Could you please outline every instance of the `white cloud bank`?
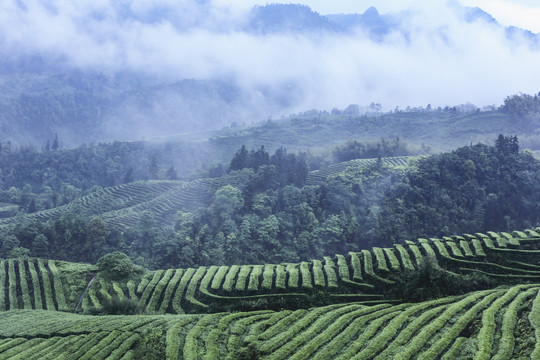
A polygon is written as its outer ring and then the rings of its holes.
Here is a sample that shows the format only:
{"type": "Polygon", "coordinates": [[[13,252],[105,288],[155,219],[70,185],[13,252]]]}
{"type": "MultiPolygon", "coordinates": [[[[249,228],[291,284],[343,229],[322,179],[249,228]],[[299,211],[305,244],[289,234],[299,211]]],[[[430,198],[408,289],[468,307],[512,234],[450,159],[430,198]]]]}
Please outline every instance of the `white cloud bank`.
{"type": "Polygon", "coordinates": [[[462,21],[451,7],[434,5],[408,13],[408,38],[399,33],[388,35],[383,42],[373,42],[364,33],[315,35],[283,34],[258,35],[242,31],[249,9],[239,1],[229,0],[201,1],[168,1],[44,0],[4,0],[0,6],[0,50],[7,55],[42,54],[66,61],[69,65],[111,73],[124,70],[132,70],[157,76],[169,81],[185,78],[208,79],[234,79],[246,89],[294,89],[295,104],[282,112],[320,109],[343,108],[352,103],[365,104],[378,101],[386,108],[424,105],[443,106],[471,102],[479,106],[502,103],[505,96],[519,92],[536,93],[540,90],[540,51],[531,49],[524,41],[508,41],[502,29],[492,24],[478,22],[469,24],[462,21]]]}

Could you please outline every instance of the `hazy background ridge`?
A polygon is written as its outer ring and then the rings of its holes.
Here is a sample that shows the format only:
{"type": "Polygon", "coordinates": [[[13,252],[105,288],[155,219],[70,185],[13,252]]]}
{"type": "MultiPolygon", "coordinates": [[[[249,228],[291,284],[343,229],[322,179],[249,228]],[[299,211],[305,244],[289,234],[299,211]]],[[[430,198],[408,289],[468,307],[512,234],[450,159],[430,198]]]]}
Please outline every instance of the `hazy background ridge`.
{"type": "Polygon", "coordinates": [[[493,16],[478,8],[466,8],[455,2],[435,2],[383,14],[373,7],[357,14],[323,16],[304,5],[270,5],[252,8],[231,1],[133,2],[37,0],[33,1],[7,1],[0,6],[0,52],[4,60],[0,68],[0,120],[1,140],[41,142],[59,132],[67,142],[76,143],[106,139],[131,139],[221,127],[233,123],[242,124],[314,108],[325,110],[356,104],[381,103],[384,110],[431,104],[435,107],[471,102],[480,107],[493,104],[499,105],[507,95],[520,92],[537,93],[540,75],[535,69],[540,61],[539,36],[525,29],[502,26],[493,16]]]}

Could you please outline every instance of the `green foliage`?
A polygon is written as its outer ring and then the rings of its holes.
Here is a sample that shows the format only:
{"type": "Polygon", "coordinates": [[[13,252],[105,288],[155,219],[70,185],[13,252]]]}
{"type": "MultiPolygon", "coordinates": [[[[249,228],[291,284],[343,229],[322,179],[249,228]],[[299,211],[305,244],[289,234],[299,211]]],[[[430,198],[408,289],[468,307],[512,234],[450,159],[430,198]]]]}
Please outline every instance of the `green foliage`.
{"type": "Polygon", "coordinates": [[[486,350],[497,358],[505,353],[505,358],[524,356],[528,358],[535,344],[527,339],[530,333],[521,331],[524,319],[521,315],[536,312],[535,304],[527,300],[538,297],[538,285],[530,284],[507,288],[476,292],[461,296],[446,297],[414,304],[406,303],[394,305],[387,303],[367,306],[359,304],[339,304],[294,311],[287,310],[220,313],[204,315],[156,316],[141,315],[91,316],[51,311],[27,310],[0,312],[0,357],[19,359],[50,356],[57,358],[169,359],[256,359],[263,358],[300,360],[351,359],[408,359],[412,358],[439,359],[479,358],[485,347],[484,337],[492,331],[491,345],[486,350]]]}
{"type": "Polygon", "coordinates": [[[252,343],[249,343],[244,346],[237,349],[231,354],[231,358],[233,359],[244,360],[257,360],[261,358],[261,355],[256,344],[252,343]]]}
{"type": "Polygon", "coordinates": [[[533,180],[540,172],[539,163],[527,154],[517,153],[511,140],[509,145],[499,146],[503,150],[483,145],[460,148],[451,153],[434,156],[419,161],[415,169],[408,172],[404,180],[395,184],[387,194],[380,220],[381,238],[388,238],[396,241],[400,238],[415,238],[423,236],[440,236],[451,233],[474,232],[483,229],[507,230],[506,227],[525,227],[536,224],[538,211],[536,197],[538,184],[533,180]]]}
{"type": "Polygon", "coordinates": [[[152,279],[144,289],[140,298],[140,301],[143,306],[147,306],[147,302],[150,298],[151,294],[153,294],[155,290],[156,286],[164,274],[166,270],[158,270],[153,273],[153,275],[152,279]]]}
{"type": "MultiPolygon", "coordinates": [[[[500,134],[497,139],[495,143],[495,147],[499,153],[505,155],[518,154],[519,148],[518,140],[517,136],[507,137],[501,134],[500,134]]],[[[470,162],[474,167],[474,164],[471,160],[470,162]]]]}
{"type": "Polygon", "coordinates": [[[56,310],[53,297],[53,290],[52,290],[50,277],[47,268],[46,268],[42,259],[38,259],[37,262],[38,268],[41,278],[43,285],[43,290],[45,297],[45,305],[47,310],[56,310]]]}
{"type": "Polygon", "coordinates": [[[405,270],[399,274],[396,280],[396,284],[391,288],[393,295],[401,298],[406,301],[422,301],[439,297],[448,292],[458,281],[453,277],[456,276],[440,268],[435,258],[429,256],[424,258],[422,265],[418,269],[413,271],[409,270],[405,270]]]}
{"type": "Polygon", "coordinates": [[[10,252],[14,250],[19,247],[20,242],[19,241],[15,236],[11,235],[8,235],[2,238],[2,245],[0,249],[0,254],[4,257],[9,256],[10,252]]]}
{"type": "Polygon", "coordinates": [[[538,288],[536,288],[520,293],[509,305],[504,314],[502,322],[502,334],[498,350],[495,354],[492,359],[499,360],[512,358],[511,357],[514,351],[515,341],[514,330],[515,328],[519,310],[524,301],[538,292],[538,288]]]}
{"type": "Polygon", "coordinates": [[[416,155],[416,153],[411,152],[408,148],[407,144],[398,137],[397,138],[388,140],[382,138],[380,142],[369,142],[365,143],[355,140],[350,140],[343,145],[338,146],[333,150],[333,154],[337,161],[338,162],[343,162],[355,159],[364,159],[384,157],[390,157],[403,156],[416,155]]]}
{"type": "Polygon", "coordinates": [[[503,106],[501,107],[501,111],[512,115],[523,116],[534,115],[540,113],[540,93],[536,95],[521,94],[509,96],[505,98],[503,106]]]}
{"type": "MultiPolygon", "coordinates": [[[[493,229],[498,231],[533,226],[538,222],[540,185],[540,165],[531,157],[516,150],[517,141],[503,136],[501,144],[494,147],[479,145],[461,148],[453,152],[419,159],[407,170],[387,159],[379,161],[359,160],[308,175],[310,186],[301,186],[292,178],[300,176],[301,157],[279,149],[271,156],[262,148],[251,154],[245,149],[253,166],[233,171],[216,181],[210,179],[200,180],[184,185],[167,181],[140,183],[100,189],[68,206],[42,213],[38,212],[22,217],[19,223],[4,220],[6,232],[0,252],[5,256],[27,256],[25,249],[31,249],[31,254],[43,257],[53,254],[58,259],[95,262],[103,254],[119,251],[134,259],[141,257],[141,264],[150,268],[190,267],[247,263],[282,263],[303,261],[334,253],[346,253],[364,248],[389,246],[405,239],[493,229]],[[174,229],[168,228],[178,209],[182,209],[174,229]]],[[[14,188],[9,195],[20,200],[33,191],[14,188]]],[[[78,192],[66,185],[61,192],[66,199],[78,192]]],[[[389,252],[386,267],[396,267],[389,252]]],[[[56,191],[51,188],[49,198],[56,191]]]]}
{"type": "Polygon", "coordinates": [[[114,252],[104,256],[98,260],[97,265],[99,270],[104,277],[109,279],[118,280],[127,278],[141,273],[142,269],[132,263],[130,259],[126,254],[119,252],[114,252]]]}

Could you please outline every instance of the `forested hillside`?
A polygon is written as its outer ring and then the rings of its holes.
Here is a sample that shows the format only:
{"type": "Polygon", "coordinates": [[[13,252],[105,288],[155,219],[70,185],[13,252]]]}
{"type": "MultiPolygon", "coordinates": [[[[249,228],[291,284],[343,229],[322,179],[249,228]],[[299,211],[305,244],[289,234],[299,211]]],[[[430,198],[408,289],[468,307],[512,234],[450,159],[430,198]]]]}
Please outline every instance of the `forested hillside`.
{"type": "MultiPolygon", "coordinates": [[[[71,186],[63,186],[63,196],[57,195],[57,206],[50,209],[15,213],[17,202],[12,200],[18,196],[20,206],[44,207],[40,199],[54,200],[54,193],[32,194],[30,184],[21,191],[11,188],[4,192],[6,217],[0,221],[4,237],[0,251],[5,256],[23,256],[27,254],[61,260],[95,262],[100,256],[113,251],[123,251],[144,266],[153,268],[222,265],[244,263],[293,262],[375,246],[386,246],[409,239],[464,232],[503,231],[536,226],[539,214],[540,165],[531,155],[519,151],[518,138],[500,135],[493,146],[476,145],[460,148],[452,152],[426,157],[390,157],[375,159],[358,159],[326,166],[322,169],[309,171],[309,163],[321,160],[312,155],[290,153],[282,147],[271,154],[263,147],[249,150],[241,146],[228,164],[223,164],[215,177],[190,181],[172,180],[146,180],[101,188],[96,186],[86,195],[79,198],[82,190],[71,186]]],[[[376,146],[350,142],[335,148],[332,155],[337,159],[361,158],[378,152],[383,155],[407,154],[405,143],[383,141],[376,146]]],[[[50,151],[33,156],[53,162],[71,153],[50,151]]],[[[76,168],[69,170],[75,180],[85,174],[76,168]]],[[[137,147],[133,155],[125,148],[127,159],[141,152],[137,147]]]]}

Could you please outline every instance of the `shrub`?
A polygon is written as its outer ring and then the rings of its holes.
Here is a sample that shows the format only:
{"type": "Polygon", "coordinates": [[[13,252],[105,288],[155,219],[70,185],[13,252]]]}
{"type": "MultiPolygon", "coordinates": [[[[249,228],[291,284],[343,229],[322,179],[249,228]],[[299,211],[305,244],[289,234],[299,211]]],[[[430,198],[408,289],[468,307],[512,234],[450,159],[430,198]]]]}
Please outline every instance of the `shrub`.
{"type": "Polygon", "coordinates": [[[430,256],[423,257],[423,265],[418,267],[417,271],[403,271],[397,276],[396,283],[390,290],[394,296],[403,298],[406,301],[422,301],[439,297],[446,293],[451,288],[451,284],[455,282],[454,276],[438,266],[437,260],[430,256]]]}
{"type": "Polygon", "coordinates": [[[157,359],[166,359],[166,336],[163,335],[167,332],[165,326],[161,326],[156,328],[150,329],[141,334],[141,340],[137,344],[135,348],[135,359],[146,359],[150,360],[157,359]]]}
{"type": "Polygon", "coordinates": [[[90,308],[88,311],[89,314],[96,315],[102,314],[107,315],[133,315],[142,313],[142,308],[137,301],[127,298],[121,298],[114,296],[109,299],[104,299],[101,303],[101,309],[94,308],[90,308]]]}

